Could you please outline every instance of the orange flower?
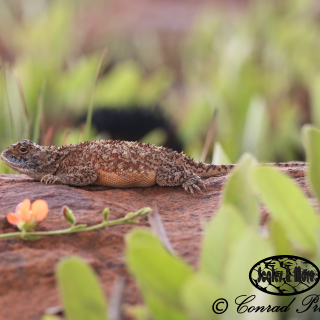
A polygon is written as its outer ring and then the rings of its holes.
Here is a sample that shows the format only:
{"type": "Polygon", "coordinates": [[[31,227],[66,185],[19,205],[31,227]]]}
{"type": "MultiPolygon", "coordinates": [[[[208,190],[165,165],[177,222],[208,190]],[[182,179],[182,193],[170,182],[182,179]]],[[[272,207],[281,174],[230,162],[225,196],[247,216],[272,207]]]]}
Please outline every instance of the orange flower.
{"type": "Polygon", "coordinates": [[[47,216],[48,212],[48,207],[47,203],[43,200],[37,200],[33,202],[31,207],[31,203],[29,199],[25,199],[24,201],[17,205],[15,213],[10,213],[7,215],[7,219],[10,224],[17,225],[19,229],[23,229],[28,230],[33,229],[38,221],[42,221],[47,216]]]}

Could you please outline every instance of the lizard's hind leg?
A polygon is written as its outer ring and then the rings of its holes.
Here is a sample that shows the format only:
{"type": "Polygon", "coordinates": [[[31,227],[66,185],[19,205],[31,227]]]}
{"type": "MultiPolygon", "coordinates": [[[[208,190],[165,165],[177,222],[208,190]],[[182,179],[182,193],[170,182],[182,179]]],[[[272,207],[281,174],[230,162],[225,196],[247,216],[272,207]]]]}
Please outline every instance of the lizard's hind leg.
{"type": "Polygon", "coordinates": [[[174,165],[165,165],[158,168],[156,175],[156,183],[161,186],[177,186],[181,185],[187,192],[194,193],[194,189],[201,191],[200,186],[206,187],[204,183],[199,176],[188,170],[184,166],[174,165]]]}

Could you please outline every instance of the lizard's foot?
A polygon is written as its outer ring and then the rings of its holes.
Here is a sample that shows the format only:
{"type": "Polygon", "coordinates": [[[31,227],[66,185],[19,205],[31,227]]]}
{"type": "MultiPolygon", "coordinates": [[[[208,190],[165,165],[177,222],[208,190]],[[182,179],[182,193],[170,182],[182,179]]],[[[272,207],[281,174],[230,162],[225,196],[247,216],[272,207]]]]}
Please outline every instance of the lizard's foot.
{"type": "Polygon", "coordinates": [[[183,183],[182,186],[184,189],[184,190],[193,194],[194,194],[194,189],[198,190],[198,191],[202,192],[199,186],[206,188],[204,183],[200,177],[194,174],[192,176],[188,178],[188,180],[183,183]]]}
{"type": "Polygon", "coordinates": [[[46,174],[43,178],[42,176],[41,182],[45,182],[46,184],[50,184],[50,183],[54,184],[55,182],[60,180],[58,176],[50,175],[51,174],[47,175],[46,174]]]}
{"type": "Polygon", "coordinates": [[[194,189],[198,190],[198,191],[202,192],[200,186],[205,188],[205,184],[199,176],[192,172],[188,171],[185,167],[181,166],[163,166],[158,168],[156,176],[156,181],[158,185],[163,186],[175,186],[182,185],[185,191],[194,194],[194,189]]]}

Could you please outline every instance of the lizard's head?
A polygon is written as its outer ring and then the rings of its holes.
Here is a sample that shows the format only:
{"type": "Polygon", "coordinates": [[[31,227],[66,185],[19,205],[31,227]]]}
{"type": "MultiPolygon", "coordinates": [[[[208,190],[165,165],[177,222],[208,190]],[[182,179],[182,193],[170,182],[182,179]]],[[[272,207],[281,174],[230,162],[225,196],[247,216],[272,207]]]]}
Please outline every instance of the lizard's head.
{"type": "Polygon", "coordinates": [[[50,173],[56,170],[56,157],[57,155],[55,151],[57,148],[52,146],[48,147],[40,146],[29,140],[24,139],[8,147],[1,155],[1,160],[7,165],[11,168],[21,173],[24,173],[37,180],[41,179],[43,175],[50,173]]]}

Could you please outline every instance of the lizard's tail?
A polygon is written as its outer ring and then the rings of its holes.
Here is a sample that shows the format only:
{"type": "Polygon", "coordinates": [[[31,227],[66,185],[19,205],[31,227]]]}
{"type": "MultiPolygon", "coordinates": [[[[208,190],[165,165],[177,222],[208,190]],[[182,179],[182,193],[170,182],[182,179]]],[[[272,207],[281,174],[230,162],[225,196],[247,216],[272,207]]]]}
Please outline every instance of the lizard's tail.
{"type": "MultiPolygon", "coordinates": [[[[217,165],[198,162],[195,162],[193,172],[202,178],[206,178],[223,174],[229,173],[233,168],[237,166],[236,164],[217,165]]],[[[307,165],[305,162],[295,161],[291,161],[293,162],[277,163],[259,163],[258,165],[270,166],[282,169],[288,168],[295,167],[304,167],[307,165]]]]}
{"type": "Polygon", "coordinates": [[[275,163],[264,163],[266,164],[261,163],[261,165],[259,162],[259,165],[271,166],[284,168],[289,167],[287,168],[294,167],[303,167],[307,166],[307,164],[306,162],[298,161],[289,161],[291,162],[275,163]]]}
{"type": "Polygon", "coordinates": [[[206,178],[223,174],[229,173],[236,165],[231,164],[221,165],[208,164],[199,162],[195,164],[195,169],[192,171],[197,175],[202,178],[206,178]]]}

